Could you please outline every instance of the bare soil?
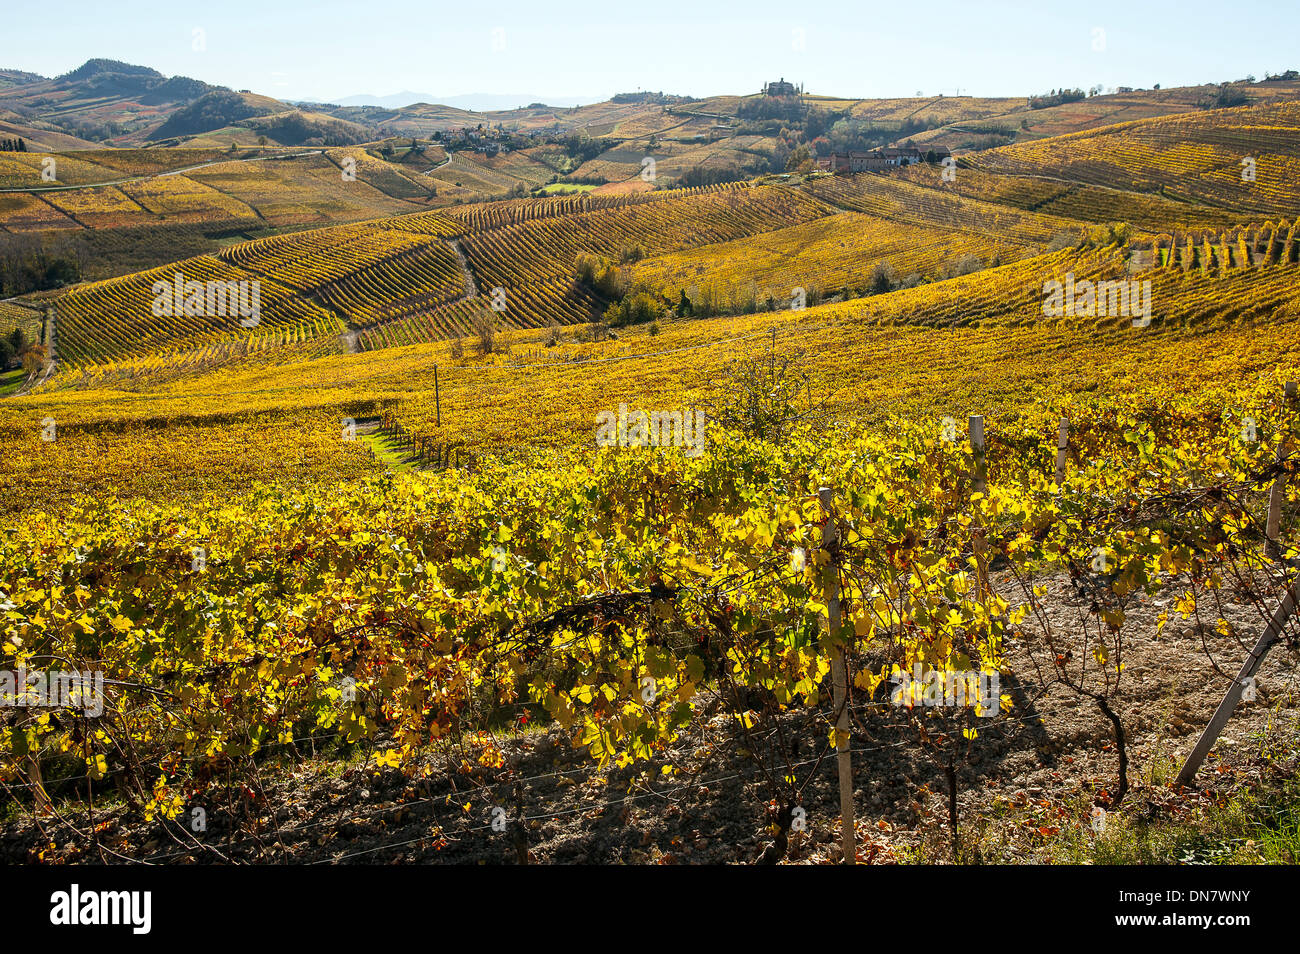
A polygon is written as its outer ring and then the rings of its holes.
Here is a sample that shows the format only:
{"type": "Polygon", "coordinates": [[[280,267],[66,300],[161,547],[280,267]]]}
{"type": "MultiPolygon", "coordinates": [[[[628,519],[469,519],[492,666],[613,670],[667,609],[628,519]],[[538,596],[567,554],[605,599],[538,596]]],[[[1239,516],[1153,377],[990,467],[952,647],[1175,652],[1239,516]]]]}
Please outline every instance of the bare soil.
{"type": "MultiPolygon", "coordinates": [[[[755,863],[772,851],[776,812],[761,764],[749,753],[732,720],[705,707],[671,752],[650,765],[601,768],[558,729],[519,732],[500,740],[503,767],[455,766],[430,762],[413,778],[365,762],[309,761],[295,770],[268,771],[251,809],[207,805],[207,829],[198,834],[178,823],[144,823],[121,806],[96,809],[94,837],[84,807],[36,822],[28,812],[12,816],[0,834],[0,861],[205,863],[755,863]]],[[[1051,659],[1037,621],[1027,619],[1007,649],[1012,672],[1001,687],[1014,698],[1013,710],[983,726],[957,770],[962,838],[986,860],[1051,862],[1059,833],[1086,829],[1092,805],[1125,812],[1176,813],[1232,793],[1280,767],[1294,774],[1297,705],[1295,630],[1269,654],[1259,674],[1256,699],[1241,703],[1197,779],[1198,791],[1174,793],[1169,784],[1264,625],[1258,606],[1238,597],[1222,608],[1230,632],[1218,632],[1216,613],[1205,625],[1183,620],[1172,608],[1181,588],[1172,586],[1129,610],[1123,649],[1124,674],[1112,703],[1126,730],[1131,788],[1122,806],[1114,807],[1118,762],[1113,727],[1094,702],[1058,685],[1042,695],[1038,666],[1051,659]],[[1157,616],[1164,610],[1171,619],[1157,637],[1157,616]]],[[[904,710],[858,698],[854,707],[853,761],[859,859],[865,863],[950,860],[946,775],[904,710]]],[[[835,861],[839,844],[838,782],[823,712],[792,712],[781,725],[781,747],[801,778],[812,776],[802,795],[803,830],[791,831],[785,864],[835,861]]],[[[1064,635],[1058,649],[1083,653],[1075,594],[1061,580],[1048,584],[1046,617],[1064,635]]],[[[1007,580],[994,578],[1000,593],[1012,592],[1007,580]]]]}

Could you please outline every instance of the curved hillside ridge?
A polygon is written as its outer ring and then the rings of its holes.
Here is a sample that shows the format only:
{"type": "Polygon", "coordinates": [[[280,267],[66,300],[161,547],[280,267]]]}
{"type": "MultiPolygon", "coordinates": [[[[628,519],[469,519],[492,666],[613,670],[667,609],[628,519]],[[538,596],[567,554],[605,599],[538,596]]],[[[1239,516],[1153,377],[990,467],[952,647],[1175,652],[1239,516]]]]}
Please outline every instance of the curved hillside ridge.
{"type": "Polygon", "coordinates": [[[920,164],[896,173],[897,177],[920,186],[987,202],[996,206],[1009,207],[1070,220],[1075,228],[1084,223],[1099,224],[1126,222],[1148,233],[1189,228],[1226,228],[1241,224],[1245,216],[1240,212],[1181,202],[1155,194],[1144,194],[1106,186],[1069,181],[1043,175],[1003,175],[968,166],[959,169],[956,175],[944,180],[942,169],[920,164]]]}
{"type": "Polygon", "coordinates": [[[1147,193],[1155,193],[1178,201],[1236,211],[1291,215],[1300,214],[1300,103],[1237,107],[1147,119],[1000,148],[965,158],[977,170],[1016,176],[1033,175],[1147,193]]]}
{"type": "MultiPolygon", "coordinates": [[[[754,188],[752,183],[743,181],[706,186],[656,191],[603,194],[583,193],[579,195],[523,199],[477,204],[440,210],[447,215],[464,221],[473,230],[480,231],[520,224],[530,220],[650,204],[680,202],[710,195],[741,193],[754,188]]],[[[419,213],[390,220],[395,223],[418,218],[432,213],[419,213]]]]}
{"type": "MultiPolygon", "coordinates": [[[[446,242],[461,239],[475,281],[483,289],[506,288],[508,304],[500,319],[506,327],[536,327],[547,323],[572,324],[594,320],[602,307],[595,297],[572,282],[573,260],[585,250],[617,257],[626,246],[637,245],[646,256],[773,229],[833,213],[833,208],[789,188],[745,186],[656,194],[533,200],[540,208],[464,208],[459,218],[444,211],[267,237],[128,276],[77,286],[59,300],[61,359],[74,366],[109,362],[182,343],[187,348],[240,336],[242,329],[221,316],[161,316],[152,312],[154,282],[171,282],[178,273],[191,282],[261,282],[261,319],[272,328],[319,329],[324,319],[359,330],[393,320],[420,319],[397,333],[403,341],[418,327],[424,338],[467,335],[480,305],[467,303],[459,255],[446,242]]],[[[365,338],[367,346],[390,339],[383,333],[365,338]]]]}
{"type": "Polygon", "coordinates": [[[659,289],[671,300],[687,294],[695,314],[788,308],[801,295],[805,305],[830,295],[854,297],[877,293],[875,267],[883,268],[882,278],[894,283],[932,281],[1038,255],[1046,241],[1040,234],[1023,239],[1013,227],[978,232],[908,224],[863,213],[847,211],[813,221],[731,241],[671,253],[638,263],[633,269],[633,281],[659,289]]]}
{"type": "Polygon", "coordinates": [[[1233,137],[1220,130],[1239,129],[1276,132],[1279,136],[1276,141],[1300,148],[1290,134],[1300,127],[1300,102],[1280,102],[1199,110],[1130,120],[1091,129],[1080,130],[1030,142],[1010,144],[965,157],[973,161],[977,158],[989,159],[1034,152],[1041,147],[1121,134],[1134,134],[1146,138],[1171,138],[1180,139],[1217,138],[1233,141],[1233,137]],[[1177,135],[1169,136],[1176,129],[1177,135]]]}
{"type": "Polygon", "coordinates": [[[938,187],[927,187],[892,173],[863,172],[848,176],[825,177],[810,180],[802,186],[809,194],[833,206],[918,227],[936,227],[969,232],[982,236],[992,235],[1023,243],[1043,243],[1062,232],[1078,233],[1080,222],[1065,217],[1022,210],[964,195],[945,188],[941,179],[938,187]]]}
{"type": "Polygon", "coordinates": [[[181,271],[188,281],[261,283],[262,312],[269,329],[294,342],[332,327],[354,332],[347,348],[371,349],[467,335],[490,300],[506,303],[495,319],[506,329],[595,321],[609,302],[574,281],[574,263],[586,253],[624,263],[629,278],[648,276],[677,298],[677,288],[753,289],[756,309],[798,287],[871,298],[872,309],[886,299],[924,303],[907,320],[944,324],[1029,319],[1006,304],[1005,289],[984,299],[965,271],[1002,269],[1036,260],[1043,251],[1097,240],[1093,223],[1047,210],[1056,207],[1074,210],[1098,197],[1107,211],[1139,213],[1131,250],[1125,271],[1172,265],[1222,273],[1248,265],[1286,265],[1296,262],[1295,223],[1300,207],[1300,103],[1243,107],[1148,119],[992,151],[944,181],[937,167],[776,182],[748,181],[689,189],[520,199],[449,207],[257,239],[167,266],[73,289],[60,300],[60,361],[78,368],[241,339],[248,331],[218,317],[152,315],[150,286],[181,271]],[[1290,152],[1254,156],[1254,181],[1232,180],[1240,158],[1216,142],[1282,143],[1290,152]],[[888,296],[869,286],[879,264],[901,272],[888,296]],[[976,302],[939,302],[974,289],[976,302]],[[1297,174],[1285,183],[1281,175],[1293,165],[1297,174]],[[1197,213],[1161,220],[1185,208],[1197,213]]]}
{"type": "Polygon", "coordinates": [[[833,214],[832,207],[796,190],[779,187],[761,187],[688,197],[678,202],[636,204],[530,221],[465,235],[463,242],[472,267],[483,285],[509,288],[533,280],[548,281],[571,275],[577,256],[586,252],[616,260],[626,251],[645,258],[674,251],[771,231],[833,214]]]}
{"type": "Polygon", "coordinates": [[[222,340],[241,339],[286,327],[315,328],[330,315],[289,287],[264,276],[238,268],[207,254],[128,276],[79,287],[58,299],[56,305],[60,362],[72,366],[92,365],[117,359],[222,340]],[[178,277],[183,282],[219,285],[234,283],[256,289],[257,314],[244,315],[230,308],[209,305],[215,296],[207,293],[202,305],[194,309],[170,309],[171,314],[159,314],[159,290],[174,287],[178,277]]]}

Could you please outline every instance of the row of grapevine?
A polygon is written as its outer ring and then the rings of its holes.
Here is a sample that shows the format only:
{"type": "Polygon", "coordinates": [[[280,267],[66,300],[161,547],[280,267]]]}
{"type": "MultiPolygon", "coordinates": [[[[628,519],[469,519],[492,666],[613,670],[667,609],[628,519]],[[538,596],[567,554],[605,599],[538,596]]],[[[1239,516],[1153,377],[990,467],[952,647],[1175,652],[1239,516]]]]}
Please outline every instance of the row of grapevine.
{"type": "MultiPolygon", "coordinates": [[[[4,663],[34,670],[48,657],[104,674],[111,694],[97,732],[21,709],[4,727],[0,779],[40,786],[32,762],[61,766],[50,778],[121,779],[142,795],[125,809],[146,819],[179,819],[188,804],[266,808],[257,784],[275,745],[293,765],[326,738],[377,743],[365,757],[385,769],[427,773],[432,756],[484,785],[518,784],[488,727],[503,712],[526,711],[600,764],[670,769],[688,727],[702,749],[773,765],[765,795],[790,812],[823,762],[790,764],[786,730],[794,718],[838,747],[910,717],[901,745],[978,760],[1007,748],[996,727],[1052,687],[1096,700],[1112,699],[1146,600],[1176,585],[1179,602],[1160,618],[1217,617],[1224,580],[1269,603],[1291,579],[1271,580],[1257,551],[1262,475],[1297,429],[1296,413],[1255,382],[1241,382],[1222,406],[1194,397],[1144,394],[1073,409],[1079,455],[1054,479],[1055,407],[990,422],[1001,439],[976,456],[930,419],[891,419],[888,428],[795,434],[779,446],[715,428],[707,455],[576,450],[559,460],[481,461],[481,472],[402,474],[344,482],[260,485],[269,464],[290,472],[324,461],[353,478],[366,467],[358,442],[341,441],[331,415],[266,415],[240,431],[217,419],[114,431],[71,428],[60,442],[27,437],[36,492],[108,452],[161,475],[152,501],[129,506],[105,495],[55,519],[23,511],[0,543],[0,591],[6,595],[4,663]],[[883,695],[890,677],[917,666],[945,678],[968,673],[1013,678],[1018,689],[934,709],[909,696],[883,695]],[[824,698],[828,671],[843,664],[863,705],[837,726],[824,698]],[[1045,584],[1064,582],[1087,592],[1055,630],[1045,584]],[[1014,646],[1045,646],[1042,666],[1012,666],[1014,646]],[[197,493],[177,492],[173,479],[198,467],[197,493]],[[991,559],[1011,569],[999,591],[987,583],[991,559]],[[1240,408],[1253,409],[1258,436],[1242,438],[1240,408]],[[745,746],[729,746],[719,723],[742,727],[745,746]],[[823,624],[830,603],[841,606],[843,619],[823,624]],[[1089,573],[1100,551],[1110,571],[1089,573]]],[[[176,838],[179,856],[211,847],[176,838]]],[[[4,427],[0,443],[22,440],[4,427]]]]}
{"type": "Polygon", "coordinates": [[[918,164],[890,174],[916,184],[996,204],[1088,223],[1126,222],[1143,229],[1154,231],[1171,228],[1226,227],[1237,223],[1241,216],[1228,210],[1180,202],[1154,195],[1039,176],[1019,175],[1001,175],[966,167],[954,170],[946,180],[943,168],[926,164],[918,164]]]}
{"type": "Polygon", "coordinates": [[[675,250],[721,242],[825,217],[832,209],[790,188],[764,188],[718,192],[636,205],[535,220],[467,235],[462,242],[481,287],[516,288],[531,282],[559,279],[571,274],[576,257],[584,252],[619,259],[624,252],[635,247],[637,256],[651,257],[675,250]]]}
{"type": "Polygon", "coordinates": [[[226,314],[186,314],[173,307],[171,315],[154,315],[160,295],[154,289],[157,282],[172,290],[177,273],[187,282],[259,282],[260,317],[256,328],[263,332],[283,326],[301,325],[315,326],[323,311],[289,288],[272,279],[233,266],[214,256],[202,256],[120,278],[78,286],[56,302],[59,359],[73,364],[90,364],[214,340],[247,337],[249,329],[241,325],[242,318],[229,307],[226,314]]]}
{"type": "Polygon", "coordinates": [[[362,327],[427,310],[463,297],[465,291],[459,256],[440,241],[415,247],[371,265],[363,265],[315,289],[316,297],[340,314],[346,315],[350,325],[362,327]]]}
{"type": "Polygon", "coordinates": [[[1163,233],[1155,237],[1151,247],[1152,264],[1166,267],[1199,268],[1205,271],[1293,263],[1300,261],[1300,235],[1297,231],[1297,222],[1289,223],[1283,220],[1255,225],[1245,225],[1226,230],[1203,229],[1171,234],[1163,233]]]}
{"type": "Polygon", "coordinates": [[[591,291],[567,278],[528,284],[507,292],[501,311],[493,310],[484,298],[464,299],[425,310],[417,310],[402,319],[385,321],[358,334],[358,344],[364,350],[415,344],[449,338],[473,336],[475,321],[487,314],[499,329],[540,328],[551,324],[570,325],[592,321],[599,316],[600,303],[591,291]]]}
{"type": "Polygon", "coordinates": [[[995,236],[1024,244],[1047,244],[1058,232],[1079,230],[1078,222],[1060,217],[1024,211],[938,189],[925,187],[898,177],[891,173],[862,173],[851,176],[820,177],[806,181],[802,188],[815,197],[837,207],[908,225],[955,230],[984,238],[995,236]]]}
{"type": "MultiPolygon", "coordinates": [[[[464,222],[466,231],[484,231],[541,219],[567,216],[580,213],[623,208],[665,202],[677,202],[699,196],[742,191],[750,187],[742,182],[689,188],[680,190],[600,194],[582,193],[577,195],[511,200],[470,205],[446,210],[444,214],[464,222]]],[[[414,217],[418,222],[420,216],[392,220],[399,223],[414,217]]]]}
{"type": "Polygon", "coordinates": [[[1119,189],[1160,194],[1176,200],[1230,209],[1294,215],[1300,208],[1300,104],[1288,103],[1159,117],[999,148],[970,157],[970,162],[983,171],[1020,176],[1045,176],[1119,189]]]}

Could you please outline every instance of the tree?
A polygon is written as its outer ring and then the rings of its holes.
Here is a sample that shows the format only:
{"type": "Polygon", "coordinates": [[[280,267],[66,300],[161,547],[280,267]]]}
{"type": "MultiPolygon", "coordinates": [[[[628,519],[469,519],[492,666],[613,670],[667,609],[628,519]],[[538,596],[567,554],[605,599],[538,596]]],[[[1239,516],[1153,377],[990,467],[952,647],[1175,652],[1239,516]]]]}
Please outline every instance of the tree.
{"type": "Polygon", "coordinates": [[[778,443],[798,426],[820,420],[824,400],[814,400],[811,375],[806,366],[807,351],[801,349],[781,352],[778,348],[775,329],[761,354],[734,359],[717,378],[709,381],[713,397],[706,403],[709,418],[728,428],[735,429],[753,438],[778,443]]]}
{"type": "Polygon", "coordinates": [[[810,151],[807,145],[801,145],[790,153],[785,166],[786,171],[791,172],[799,172],[804,170],[805,166],[811,164],[811,158],[810,151]]]}
{"type": "Polygon", "coordinates": [[[685,290],[681,289],[680,296],[676,308],[676,316],[680,318],[693,316],[694,313],[693,304],[686,294],[685,290]]]}
{"type": "Polygon", "coordinates": [[[587,253],[580,253],[575,260],[575,274],[578,280],[607,297],[621,297],[625,287],[624,278],[619,268],[609,259],[587,253]]]}
{"type": "Polygon", "coordinates": [[[472,328],[477,339],[475,343],[477,351],[481,355],[490,354],[497,350],[496,331],[496,319],[492,311],[486,308],[481,308],[472,319],[472,328]]]}
{"type": "Polygon", "coordinates": [[[44,347],[39,345],[32,345],[22,355],[22,368],[30,373],[38,371],[43,368],[46,360],[46,356],[44,347]]]}
{"type": "Polygon", "coordinates": [[[886,262],[877,264],[872,271],[870,285],[871,294],[882,294],[890,292],[896,287],[897,277],[895,270],[891,264],[886,262]]]}
{"type": "Polygon", "coordinates": [[[619,302],[610,306],[605,313],[604,319],[607,324],[614,327],[651,322],[666,315],[667,309],[661,299],[650,293],[642,291],[627,296],[619,302]]]}

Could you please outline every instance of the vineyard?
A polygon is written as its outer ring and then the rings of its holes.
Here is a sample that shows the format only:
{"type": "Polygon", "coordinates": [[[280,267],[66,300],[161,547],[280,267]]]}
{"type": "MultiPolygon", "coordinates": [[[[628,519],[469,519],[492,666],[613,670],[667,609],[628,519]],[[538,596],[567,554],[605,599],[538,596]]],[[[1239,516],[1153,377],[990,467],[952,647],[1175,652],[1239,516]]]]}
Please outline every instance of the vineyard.
{"type": "Polygon", "coordinates": [[[869,286],[874,266],[889,266],[901,277],[939,279],[961,262],[972,268],[999,262],[1009,262],[1036,253],[1038,249],[991,233],[985,238],[941,229],[916,227],[856,213],[846,212],[768,233],[659,256],[633,269],[633,281],[665,290],[672,297],[685,290],[700,313],[707,314],[711,303],[733,303],[748,295],[750,312],[769,297],[785,308],[796,288],[859,297],[869,286]]]}
{"type": "Polygon", "coordinates": [[[475,206],[258,239],[163,268],[80,287],[60,298],[60,356],[71,365],[88,366],[170,350],[190,352],[197,346],[227,342],[243,334],[238,324],[202,315],[160,320],[151,313],[152,285],[180,271],[188,281],[261,281],[264,320],[250,340],[269,331],[296,340],[358,328],[361,349],[465,336],[484,304],[472,299],[503,289],[503,307],[495,307],[505,328],[524,328],[588,322],[602,310],[598,298],[572,280],[573,262],[582,251],[616,256],[633,246],[644,256],[748,235],[828,215],[832,210],[789,189],[690,189],[682,193],[551,199],[475,206]],[[459,241],[468,262],[464,265],[452,240],[459,241]]]}
{"type": "Polygon", "coordinates": [[[1297,208],[1300,164],[1300,105],[1294,102],[1146,120],[993,150],[972,160],[978,170],[1019,176],[1040,175],[1128,191],[1160,195],[1178,201],[1246,212],[1293,215],[1297,208]],[[1250,160],[1251,175],[1243,175],[1243,160],[1250,160]]]}
{"type": "MultiPolygon", "coordinates": [[[[935,423],[898,423],[878,433],[821,440],[796,432],[778,450],[716,431],[708,457],[578,452],[561,462],[486,464],[481,472],[378,477],[331,489],[261,489],[199,515],[167,504],[89,504],[56,523],[29,521],[4,543],[7,649],[21,665],[48,655],[106,669],[109,708],[94,737],[49,719],[7,727],[10,775],[44,791],[117,784],[155,829],[179,831],[192,804],[214,804],[226,778],[322,744],[360,746],[376,773],[428,778],[439,764],[465,765],[469,809],[435,795],[397,797],[430,831],[363,850],[410,860],[478,829],[520,784],[506,759],[510,736],[533,719],[551,720],[600,766],[623,771],[630,795],[665,796],[704,784],[717,770],[680,747],[689,734],[695,754],[725,747],[732,732],[747,740],[755,785],[773,805],[777,855],[789,852],[795,808],[816,819],[829,811],[807,788],[826,752],[911,744],[945,767],[953,788],[941,800],[972,809],[971,766],[1016,744],[1050,688],[1092,705],[1108,728],[1137,619],[1156,594],[1174,593],[1177,605],[1160,613],[1157,630],[1206,614],[1229,636],[1243,620],[1222,581],[1259,582],[1260,499],[1278,446],[1295,427],[1294,416],[1264,387],[1236,392],[1233,403],[1252,412],[1254,440],[1242,439],[1241,417],[1198,402],[1098,403],[1071,415],[1072,460],[1054,480],[1055,412],[988,421],[993,442],[973,455],[935,423]],[[916,669],[946,680],[969,673],[1006,680],[950,710],[890,705],[890,678],[916,669]],[[1095,593],[1062,629],[1044,611],[1063,582],[1095,593]],[[32,774],[30,754],[44,750],[44,778],[32,774]],[[827,702],[854,687],[852,711],[827,702]],[[598,570],[605,584],[593,595],[588,580],[598,570]]],[[[1093,796],[1114,811],[1134,782],[1122,757],[1093,796]]],[[[159,861],[205,850],[185,843],[148,856],[159,861]]],[[[259,851],[247,836],[221,849],[251,859],[259,851]]],[[[303,849],[293,824],[279,853],[289,859],[303,849]]],[[[873,852],[873,841],[851,837],[855,851],[873,852]]]]}
{"type": "Polygon", "coordinates": [[[1226,227],[1238,222],[1241,214],[1204,205],[1193,205],[1158,196],[1075,182],[1065,182],[1045,177],[1000,175],[973,168],[963,169],[949,180],[944,179],[942,170],[918,164],[901,172],[908,182],[988,202],[1090,223],[1126,222],[1148,231],[1179,227],[1226,227]]]}
{"type": "MultiPolygon", "coordinates": [[[[49,364],[0,402],[0,671],[98,673],[97,710],[24,698],[0,710],[1,859],[55,863],[834,863],[1181,862],[1296,863],[1295,842],[1272,816],[1224,829],[1224,807],[1295,783],[1300,515],[1300,200],[1295,193],[1296,104],[1263,99],[1244,106],[1161,115],[878,173],[794,171],[718,185],[504,199],[516,181],[544,184],[564,139],[491,157],[439,150],[404,169],[388,144],[328,147],[255,165],[202,150],[94,150],[68,166],[68,191],[0,194],[3,229],[96,232],[101,264],[118,241],[159,252],[157,267],[25,293],[0,304],[0,332],[21,326],[49,364]],[[1233,718],[1194,749],[1226,692],[1233,718]],[[177,230],[121,235],[125,224],[165,217],[177,230]],[[619,307],[640,301],[650,315],[621,322],[619,307]]],[[[820,102],[866,124],[998,116],[1024,102],[940,98],[820,102]]],[[[640,142],[616,142],[585,166],[635,176],[640,142]]],[[[682,125],[708,130],[738,99],[684,102],[682,125]]],[[[643,109],[609,108],[609,128],[656,135],[643,109]]],[[[5,153],[0,181],[25,181],[41,156],[5,153]]],[[[668,145],[661,168],[711,145],[668,145]]]]}

